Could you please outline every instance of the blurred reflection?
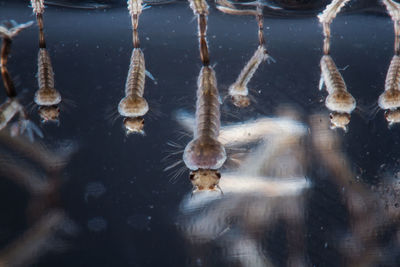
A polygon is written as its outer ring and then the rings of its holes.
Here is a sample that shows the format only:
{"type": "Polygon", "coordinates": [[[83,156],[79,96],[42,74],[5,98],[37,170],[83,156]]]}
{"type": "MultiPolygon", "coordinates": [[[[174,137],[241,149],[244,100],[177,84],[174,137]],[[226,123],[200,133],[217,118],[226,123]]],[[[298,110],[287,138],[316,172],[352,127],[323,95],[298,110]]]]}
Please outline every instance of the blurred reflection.
{"type": "Polygon", "coordinates": [[[51,122],[59,123],[59,116],[60,110],[59,105],[62,99],[59,91],[55,89],[54,80],[54,72],[52,67],[50,55],[47,52],[44,31],[43,15],[44,11],[44,0],[31,0],[31,6],[36,17],[39,28],[39,41],[38,64],[38,73],[37,75],[39,88],[36,92],[34,98],[34,102],[39,106],[38,113],[41,119],[42,123],[51,122]]]}
{"type": "Polygon", "coordinates": [[[139,17],[143,8],[142,0],[130,0],[128,3],[128,10],[130,12],[133,30],[133,44],[134,48],[132,52],[128,74],[125,86],[125,97],[119,102],[118,109],[119,114],[124,117],[124,122],[123,122],[127,135],[134,133],[144,134],[144,120],[143,116],[148,112],[149,108],[147,101],[143,96],[144,92],[146,75],[154,80],[154,78],[145,68],[145,62],[144,55],[140,47],[140,43],[137,29],[139,21],[139,17]]]}
{"type": "Polygon", "coordinates": [[[385,257],[379,239],[382,237],[378,233],[383,225],[387,223],[388,218],[386,213],[382,207],[382,203],[377,194],[373,192],[365,185],[356,181],[354,172],[351,169],[351,165],[340,144],[338,136],[327,130],[328,121],[319,114],[310,118],[312,131],[315,133],[312,137],[312,142],[315,149],[315,156],[330,175],[333,183],[341,190],[341,194],[349,215],[349,223],[347,231],[343,234],[338,236],[340,251],[343,255],[348,266],[377,266],[385,257]]]}
{"type": "Polygon", "coordinates": [[[385,117],[390,126],[396,123],[400,122],[400,90],[399,86],[400,80],[400,4],[389,0],[383,0],[383,2],[386,7],[387,11],[391,17],[393,21],[394,27],[394,54],[387,72],[385,83],[385,91],[380,95],[378,100],[378,104],[381,109],[385,110],[385,117]]]}
{"type": "Polygon", "coordinates": [[[328,95],[325,102],[326,107],[334,112],[330,113],[331,127],[332,129],[341,128],[345,131],[348,130],[347,126],[350,121],[350,116],[352,112],[356,107],[356,102],[354,98],[347,90],[347,88],[343,78],[330,55],[330,38],[331,34],[330,27],[333,20],[340,11],[341,9],[349,0],[333,0],[318,17],[320,22],[323,26],[324,42],[323,50],[324,54],[320,62],[321,72],[321,76],[319,84],[319,88],[321,91],[324,85],[325,85],[328,95]]]}
{"type": "MultiPolygon", "coordinates": [[[[54,6],[70,8],[83,9],[90,10],[94,10],[101,9],[99,10],[108,9],[112,6],[104,3],[97,3],[92,1],[88,2],[84,1],[79,3],[74,3],[70,1],[63,1],[58,0],[50,1],[44,0],[44,3],[49,6],[54,6]]],[[[34,1],[36,0],[31,0],[34,1]]]]}
{"type": "MultiPolygon", "coordinates": [[[[331,0],[260,0],[262,5],[265,7],[263,12],[265,16],[272,17],[314,17],[325,8],[327,4],[331,3],[331,0]]],[[[379,1],[373,0],[365,0],[361,1],[352,1],[351,5],[347,6],[345,12],[353,12],[357,11],[362,10],[377,12],[381,13],[379,1]]],[[[228,2],[235,4],[246,5],[255,5],[257,1],[252,0],[236,1],[233,0],[228,2]]],[[[225,2],[229,0],[216,0],[217,4],[221,1],[225,2]]]]}
{"type": "Polygon", "coordinates": [[[38,143],[33,144],[26,141],[26,139],[18,137],[12,138],[0,131],[0,149],[2,156],[0,163],[0,173],[2,177],[7,178],[21,186],[30,196],[26,213],[29,227],[22,235],[9,243],[0,252],[0,266],[30,266],[36,262],[40,257],[50,251],[63,251],[66,247],[65,238],[72,235],[76,231],[75,227],[63,210],[60,205],[60,189],[63,178],[62,173],[64,168],[75,149],[71,145],[64,147],[58,152],[51,152],[38,143]]]}
{"type": "MultiPolygon", "coordinates": [[[[284,220],[287,224],[286,232],[290,249],[288,262],[289,266],[305,266],[303,233],[304,227],[304,192],[311,185],[305,176],[306,167],[304,139],[306,132],[306,127],[299,122],[285,117],[279,118],[264,118],[235,125],[221,127],[221,134],[227,144],[245,146],[247,153],[238,160],[238,166],[223,171],[220,186],[225,194],[201,193],[192,196],[188,194],[180,205],[179,226],[181,230],[193,246],[199,245],[211,242],[223,248],[224,260],[239,266],[272,266],[271,258],[262,247],[261,243],[265,236],[267,230],[277,226],[280,220],[284,220]],[[256,146],[249,150],[250,142],[258,141],[256,146]],[[245,130],[250,134],[243,134],[245,130]]],[[[201,258],[202,266],[212,265],[203,255],[192,255],[201,258]]],[[[192,249],[194,254],[202,250],[192,249]]],[[[182,122],[187,126],[189,120],[182,122]]]]}
{"type": "Polygon", "coordinates": [[[26,132],[32,142],[33,140],[34,133],[41,137],[43,137],[42,133],[38,127],[32,122],[29,119],[26,111],[17,98],[17,92],[13,81],[7,68],[8,59],[11,49],[12,39],[20,32],[24,29],[32,25],[32,21],[24,24],[18,24],[12,20],[10,21],[5,21],[0,27],[0,35],[2,38],[1,59],[0,63],[3,82],[6,92],[7,98],[4,103],[0,105],[0,130],[6,127],[13,118],[19,113],[19,118],[18,122],[14,123],[11,128],[11,134],[16,135],[21,134],[26,132]]]}
{"type": "MultiPolygon", "coordinates": [[[[311,188],[307,176],[319,180],[323,177],[329,178],[330,182],[340,193],[348,218],[345,229],[335,233],[330,247],[335,247],[343,258],[343,266],[392,266],[400,246],[398,229],[400,215],[398,198],[400,194],[399,182],[394,173],[386,174],[379,186],[371,187],[356,180],[356,175],[352,170],[352,165],[342,148],[337,133],[329,130],[329,121],[324,114],[316,114],[309,118],[311,128],[309,132],[304,124],[285,116],[258,120],[266,124],[264,135],[258,134],[259,141],[253,145],[255,140],[234,132],[242,133],[241,125],[246,125],[249,132],[260,132],[254,121],[245,122],[241,124],[221,127],[221,132],[230,131],[229,137],[239,140],[225,143],[247,148],[239,158],[232,152],[229,158],[237,158],[235,166],[230,166],[222,171],[223,178],[220,182],[224,195],[203,192],[192,196],[188,193],[182,201],[179,209],[178,226],[191,245],[189,249],[192,258],[198,260],[192,265],[203,266],[216,265],[214,259],[219,257],[210,257],[209,247],[218,246],[222,251],[222,261],[235,266],[273,266],[275,255],[266,248],[265,239],[270,239],[269,235],[278,231],[285,231],[286,238],[283,245],[289,251],[285,266],[307,266],[305,245],[306,221],[316,219],[304,217],[309,203],[307,191],[322,190],[311,188]],[[270,131],[279,124],[282,131],[270,131]],[[310,148],[306,150],[306,143],[310,148]]],[[[188,129],[193,120],[189,115],[181,112],[182,124],[188,129]]],[[[328,211],[329,216],[336,216],[337,211],[328,211]]],[[[328,199],[334,197],[327,194],[328,199]]]]}

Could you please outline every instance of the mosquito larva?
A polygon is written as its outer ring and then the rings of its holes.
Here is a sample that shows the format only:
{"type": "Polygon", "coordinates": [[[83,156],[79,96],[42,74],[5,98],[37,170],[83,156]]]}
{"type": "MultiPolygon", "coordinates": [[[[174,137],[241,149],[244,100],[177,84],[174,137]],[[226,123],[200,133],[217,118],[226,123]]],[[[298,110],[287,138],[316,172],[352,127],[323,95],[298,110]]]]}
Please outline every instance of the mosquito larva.
{"type": "Polygon", "coordinates": [[[3,82],[6,90],[7,96],[11,98],[16,97],[16,93],[15,86],[8,71],[7,66],[8,60],[8,56],[10,52],[12,42],[12,38],[16,36],[19,32],[33,24],[33,22],[29,22],[22,24],[18,24],[12,20],[11,21],[7,21],[2,25],[0,25],[0,35],[3,39],[1,51],[0,65],[3,82]]]}
{"type": "Polygon", "coordinates": [[[207,0],[189,0],[190,6],[190,7],[193,11],[196,16],[197,14],[198,24],[198,33],[199,39],[200,53],[200,57],[203,64],[204,65],[209,65],[209,55],[207,41],[206,37],[207,25],[207,17],[209,13],[208,11],[209,7],[206,1],[207,0]]]}
{"type": "Polygon", "coordinates": [[[329,110],[334,111],[330,114],[331,122],[331,128],[341,128],[346,131],[347,130],[347,126],[350,121],[350,115],[352,111],[356,108],[356,102],[352,95],[347,91],[347,88],[342,76],[338,70],[332,58],[328,55],[324,55],[321,59],[320,63],[321,69],[321,76],[319,89],[321,90],[324,84],[329,95],[327,97],[325,103],[326,106],[329,110]]]}
{"type": "Polygon", "coordinates": [[[133,48],[128,75],[125,86],[125,96],[120,102],[118,106],[118,111],[121,116],[126,117],[124,120],[124,125],[128,133],[143,133],[144,121],[142,117],[147,113],[149,109],[147,101],[143,97],[145,82],[145,64],[143,52],[140,48],[133,48]]]}
{"type": "Polygon", "coordinates": [[[332,2],[328,5],[326,7],[322,13],[318,15],[319,20],[322,25],[323,25],[324,41],[324,47],[323,45],[324,54],[329,54],[330,46],[330,38],[331,34],[330,30],[330,26],[333,20],[337,15],[345,4],[351,0],[332,0],[332,2]]]}
{"type": "Polygon", "coordinates": [[[52,121],[57,123],[59,119],[60,110],[58,106],[62,100],[61,95],[58,90],[55,89],[54,82],[54,73],[51,62],[51,59],[46,48],[46,44],[44,34],[44,30],[43,15],[44,9],[37,10],[35,7],[39,5],[39,2],[43,5],[43,1],[38,1],[31,0],[33,9],[36,14],[37,21],[39,28],[39,41],[38,64],[38,89],[35,94],[34,98],[34,102],[39,106],[38,113],[43,123],[52,121]],[[36,6],[32,2],[37,2],[36,6]]]}
{"type": "Polygon", "coordinates": [[[248,96],[248,90],[247,85],[262,62],[268,59],[274,60],[268,55],[268,52],[265,46],[265,41],[263,31],[264,24],[263,23],[263,4],[259,1],[252,2],[251,4],[256,6],[256,10],[250,10],[236,9],[231,2],[227,1],[220,1],[221,6],[217,6],[217,9],[225,13],[236,15],[252,15],[256,17],[258,24],[258,31],[259,45],[257,49],[251,58],[246,64],[239,75],[235,82],[229,87],[229,94],[231,98],[234,105],[240,108],[246,107],[250,105],[250,100],[248,96]]]}
{"type": "Polygon", "coordinates": [[[133,44],[134,48],[131,55],[130,64],[127,79],[125,85],[125,97],[119,102],[118,111],[121,116],[125,117],[123,123],[127,134],[134,133],[139,133],[144,134],[143,127],[144,129],[144,120],[143,116],[148,112],[149,107],[147,102],[143,96],[144,92],[146,73],[152,79],[154,78],[150,74],[146,72],[144,55],[140,47],[140,43],[137,28],[138,28],[139,16],[141,13],[143,8],[143,4],[142,0],[128,0],[128,9],[131,16],[133,29],[133,44]]]}
{"type": "Polygon", "coordinates": [[[193,11],[195,15],[203,15],[207,16],[209,13],[208,8],[209,10],[209,7],[206,1],[207,0],[189,0],[190,6],[190,7],[193,11]]]}
{"type": "Polygon", "coordinates": [[[133,30],[134,29],[136,30],[138,27],[140,13],[141,15],[143,8],[143,1],[141,0],[128,0],[128,9],[131,16],[133,30]]]}
{"type": "Polygon", "coordinates": [[[378,104],[381,109],[388,110],[385,116],[388,122],[392,122],[392,123],[396,122],[397,114],[395,111],[396,109],[400,108],[400,90],[399,86],[400,80],[400,58],[398,55],[394,55],[392,59],[386,76],[385,85],[385,91],[380,95],[378,100],[378,104]]]}
{"type": "Polygon", "coordinates": [[[267,60],[269,56],[265,47],[261,45],[257,49],[251,58],[242,70],[237,79],[229,88],[229,95],[230,95],[234,105],[241,108],[246,107],[250,104],[250,100],[248,96],[248,90],[247,85],[259,66],[263,61],[267,60]]]}
{"type": "Polygon", "coordinates": [[[396,55],[400,55],[400,20],[400,4],[395,2],[391,0],[382,0],[383,3],[386,7],[387,11],[391,17],[394,23],[394,31],[395,35],[394,50],[396,55]]]}
{"type": "Polygon", "coordinates": [[[31,6],[33,10],[34,13],[37,14],[43,14],[44,10],[44,0],[31,0],[31,6]]]}
{"type": "Polygon", "coordinates": [[[11,127],[11,134],[14,135],[22,133],[26,130],[31,141],[33,141],[33,135],[34,131],[39,137],[43,136],[39,128],[29,120],[24,108],[19,102],[17,98],[16,99],[17,94],[15,87],[7,68],[8,55],[9,55],[11,48],[12,38],[18,34],[23,29],[32,25],[32,21],[24,24],[17,24],[14,20],[6,22],[0,26],[0,36],[2,36],[3,40],[1,52],[1,71],[4,84],[8,98],[0,107],[0,130],[7,126],[18,112],[20,116],[19,122],[11,127]]]}
{"type": "Polygon", "coordinates": [[[215,73],[211,66],[203,66],[199,74],[197,94],[195,128],[193,140],[185,147],[183,159],[187,167],[192,171],[190,177],[192,183],[197,190],[215,190],[215,187],[218,187],[218,183],[221,176],[217,169],[221,168],[226,159],[226,152],[224,147],[218,140],[220,124],[220,104],[215,73]]]}
{"type": "Polygon", "coordinates": [[[4,26],[0,26],[0,35],[3,39],[1,51],[1,60],[0,58],[1,71],[3,82],[6,89],[7,96],[10,97],[0,107],[0,129],[3,129],[16,114],[22,112],[23,108],[15,97],[18,96],[12,79],[7,69],[8,57],[10,53],[11,48],[12,38],[16,35],[23,29],[33,24],[31,23],[22,24],[18,25],[14,20],[9,22],[5,22],[4,26]]]}
{"type": "Polygon", "coordinates": [[[60,110],[58,106],[62,99],[60,94],[54,87],[54,74],[49,54],[45,48],[40,48],[38,55],[38,81],[39,89],[36,91],[34,99],[35,103],[39,106],[38,112],[43,122],[54,121],[58,121],[60,110]]]}
{"type": "MultiPolygon", "coordinates": [[[[39,90],[36,94],[39,98],[35,99],[38,105],[50,105],[57,104],[61,101],[61,97],[58,93],[56,98],[46,96],[48,95],[43,95],[43,99],[41,96],[40,90],[45,90],[54,89],[54,74],[51,62],[50,57],[46,49],[40,48],[38,55],[38,84],[39,90]]],[[[53,92],[51,95],[55,95],[53,92]]]]}

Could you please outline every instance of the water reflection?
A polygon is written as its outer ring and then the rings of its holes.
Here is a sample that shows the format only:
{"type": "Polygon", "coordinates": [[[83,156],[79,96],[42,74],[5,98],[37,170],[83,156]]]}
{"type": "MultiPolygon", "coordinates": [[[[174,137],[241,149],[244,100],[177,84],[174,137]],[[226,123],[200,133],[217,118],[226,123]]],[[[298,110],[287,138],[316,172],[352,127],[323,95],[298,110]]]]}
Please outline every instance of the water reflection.
{"type": "MultiPolygon", "coordinates": [[[[52,173],[62,155],[43,148],[19,147],[12,142],[28,142],[19,138],[10,138],[3,144],[6,161],[0,163],[0,171],[34,199],[29,209],[37,218],[29,223],[27,234],[10,245],[0,258],[15,265],[32,265],[34,256],[47,255],[48,248],[60,244],[58,233],[70,230],[62,223],[68,211],[87,233],[73,243],[75,250],[56,259],[66,265],[71,261],[78,265],[97,265],[186,266],[183,262],[187,256],[194,260],[193,265],[212,266],[321,266],[395,266],[399,250],[398,167],[389,165],[397,158],[396,128],[391,131],[363,123],[352,117],[352,130],[347,134],[330,130],[328,113],[318,114],[307,118],[312,112],[326,109],[315,101],[319,76],[318,63],[321,56],[320,30],[317,19],[271,20],[271,37],[268,42],[279,61],[264,75],[254,76],[251,81],[264,92],[250,109],[235,111],[237,123],[228,122],[231,117],[222,113],[222,125],[214,138],[226,148],[227,160],[219,171],[223,177],[219,181],[222,192],[200,192],[192,195],[189,181],[171,184],[162,172],[158,157],[166,141],[179,139],[173,132],[177,127],[169,117],[147,126],[147,138],[121,140],[118,136],[120,129],[104,128],[101,108],[110,102],[111,88],[123,88],[116,83],[125,81],[131,49],[131,30],[126,9],[105,12],[69,11],[54,13],[46,8],[46,31],[52,36],[62,28],[65,39],[58,38],[50,52],[57,62],[69,63],[58,67],[57,81],[71,89],[74,95],[79,95],[79,110],[64,119],[72,127],[46,128],[47,143],[65,134],[82,143],[83,151],[69,170],[76,178],[63,194],[72,204],[64,209],[60,203],[61,187],[48,182],[47,173],[52,173]],[[358,178],[354,168],[375,170],[375,164],[387,163],[387,174],[378,173],[375,181],[368,180],[370,173],[358,178]],[[297,105],[304,103],[302,109],[294,109],[269,117],[270,109],[291,98],[297,105]],[[185,194],[178,215],[179,227],[186,244],[174,230],[171,220],[178,201],[185,194]],[[25,164],[24,149],[29,152],[31,164],[25,164]],[[101,30],[102,34],[90,33],[91,26],[101,30]],[[268,111],[254,111],[258,106],[267,107],[268,111]],[[51,161],[51,167],[36,168],[51,161]],[[52,14],[66,16],[52,20],[52,14]],[[57,20],[66,25],[58,28],[57,20]],[[274,90],[264,90],[263,85],[274,90]]],[[[200,18],[199,29],[189,23],[193,13],[177,5],[173,7],[153,7],[140,16],[140,40],[145,48],[146,64],[160,69],[157,76],[164,86],[152,95],[144,94],[149,102],[158,97],[163,101],[163,112],[168,115],[172,109],[185,107],[185,103],[172,100],[194,96],[196,77],[209,56],[207,40],[199,38],[203,62],[196,61],[199,53],[193,32],[205,36],[206,25],[211,30],[207,33],[211,47],[211,68],[203,68],[202,82],[216,81],[210,76],[215,70],[220,89],[227,89],[242,66],[240,51],[247,54],[251,42],[256,43],[255,19],[227,16],[210,8],[209,18],[200,18]],[[173,17],[175,10],[181,17],[173,17]]],[[[357,33],[338,38],[333,47],[337,54],[331,56],[340,64],[342,56],[350,65],[371,62],[369,73],[365,63],[365,79],[350,69],[347,82],[355,81],[352,93],[362,101],[372,95],[375,101],[380,88],[368,87],[378,80],[383,58],[381,52],[393,47],[379,37],[392,35],[378,33],[392,26],[389,17],[339,16],[332,31],[339,34],[335,27],[357,33]],[[380,30],[362,32],[365,22],[373,24],[380,30]],[[368,32],[366,40],[360,39],[368,32]]],[[[33,49],[16,47],[11,63],[27,56],[26,63],[13,70],[28,75],[37,71],[23,67],[35,61],[32,51],[38,50],[35,40],[33,49]]],[[[197,116],[180,111],[176,120],[193,133],[197,116]]],[[[24,30],[15,41],[31,43],[29,32],[24,30]]],[[[216,129],[210,123],[196,128],[216,129]]],[[[48,265],[52,258],[48,257],[38,265],[48,265]]],[[[211,102],[219,105],[215,92],[211,102]]],[[[19,16],[30,16],[27,10],[19,16]]],[[[26,81],[35,81],[32,74],[26,81]]],[[[188,99],[186,106],[195,106],[188,99]]],[[[17,205],[11,205],[17,213],[17,205]]],[[[228,112],[232,106],[226,105],[228,112]]]]}
{"type": "MultiPolygon", "coordinates": [[[[221,133],[231,132],[224,135],[225,142],[232,145],[248,147],[251,142],[258,141],[253,149],[247,149],[247,153],[238,160],[238,166],[231,168],[227,168],[223,171],[220,186],[224,193],[223,195],[209,193],[204,193],[192,196],[188,194],[183,200],[180,207],[179,226],[185,237],[194,244],[214,243],[223,248],[224,260],[242,266],[272,266],[271,259],[262,247],[262,241],[265,237],[265,231],[274,227],[282,220],[287,223],[288,244],[291,248],[288,261],[290,266],[305,266],[303,233],[304,227],[304,198],[306,190],[310,187],[310,183],[305,176],[306,167],[304,138],[307,131],[305,126],[298,121],[287,118],[261,118],[257,120],[266,125],[262,127],[253,121],[246,122],[236,125],[221,127],[221,133]],[[258,137],[259,141],[251,135],[242,134],[244,129],[258,137]]],[[[204,266],[210,265],[201,258],[204,266]]]]}
{"type": "MultiPolygon", "coordinates": [[[[276,231],[286,231],[285,247],[288,251],[287,266],[307,266],[305,247],[306,223],[305,213],[307,209],[308,197],[307,191],[313,190],[310,180],[321,179],[317,176],[306,179],[309,166],[318,166],[326,172],[321,176],[327,176],[339,190],[349,217],[348,228],[335,236],[338,248],[347,266],[373,266],[394,261],[387,258],[385,253],[399,247],[400,243],[396,235],[385,242],[379,241],[383,235],[393,233],[393,229],[398,229],[398,180],[390,176],[383,181],[381,186],[372,189],[356,181],[350,163],[341,146],[339,136],[329,129],[329,122],[323,114],[310,116],[311,135],[306,135],[306,131],[282,134],[266,132],[259,142],[240,160],[238,166],[224,169],[220,185],[225,194],[221,195],[210,192],[192,196],[188,193],[181,203],[179,210],[179,228],[191,245],[191,257],[200,261],[193,265],[206,266],[215,264],[209,256],[207,249],[210,245],[221,248],[223,262],[241,266],[273,266],[273,256],[263,243],[266,237],[276,231]],[[312,149],[306,149],[306,144],[311,145],[312,149]],[[383,231],[378,236],[377,231],[383,231]]],[[[233,132],[235,126],[229,126],[233,132]]],[[[318,175],[318,171],[311,174],[318,175]]]]}
{"type": "Polygon", "coordinates": [[[27,139],[20,137],[11,137],[3,131],[0,134],[0,150],[2,156],[0,162],[0,173],[3,178],[7,178],[18,185],[30,195],[26,212],[28,225],[28,229],[18,237],[7,244],[0,252],[0,266],[29,266],[37,262],[40,257],[51,251],[64,251],[67,245],[66,240],[76,232],[76,228],[74,224],[68,217],[60,204],[60,191],[63,179],[63,170],[74,150],[74,146],[70,145],[62,148],[62,152],[52,152],[38,143],[31,143],[27,139]]]}

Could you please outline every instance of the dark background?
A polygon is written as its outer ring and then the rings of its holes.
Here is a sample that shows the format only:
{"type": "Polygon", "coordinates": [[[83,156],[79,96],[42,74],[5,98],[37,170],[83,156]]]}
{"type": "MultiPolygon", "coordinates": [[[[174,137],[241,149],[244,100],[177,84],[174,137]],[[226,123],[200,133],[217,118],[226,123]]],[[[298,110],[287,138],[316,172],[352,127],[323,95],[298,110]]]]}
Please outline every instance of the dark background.
{"type": "MultiPolygon", "coordinates": [[[[132,46],[130,19],[124,1],[110,1],[111,8],[103,10],[73,9],[49,6],[44,14],[46,40],[55,73],[56,87],[64,97],[73,101],[75,105],[66,105],[62,109],[60,126],[50,125],[43,126],[44,142],[54,146],[65,140],[72,140],[80,148],[66,169],[67,179],[62,190],[62,204],[70,217],[79,227],[79,235],[71,241],[67,252],[45,254],[35,266],[185,266],[190,259],[183,239],[175,227],[175,219],[180,199],[192,189],[185,173],[173,184],[164,168],[181,158],[179,154],[170,162],[161,161],[168,153],[167,141],[174,141],[184,146],[190,137],[182,137],[181,129],[173,119],[173,112],[178,109],[194,110],[197,75],[201,67],[198,50],[197,23],[187,3],[183,2],[154,6],[144,11],[140,18],[139,34],[146,61],[146,68],[156,77],[158,85],[146,80],[145,97],[149,100],[152,116],[146,116],[145,136],[124,136],[121,117],[114,124],[107,117],[116,107],[123,94],[132,46]],[[101,182],[106,188],[105,194],[98,198],[84,199],[86,185],[91,182],[101,182]],[[106,228],[98,232],[88,229],[88,221],[98,217],[106,222],[106,228]]],[[[223,109],[223,123],[237,121],[262,115],[272,115],[279,104],[290,103],[305,115],[326,110],[323,103],[326,93],[318,91],[319,63],[322,52],[322,30],[315,17],[296,18],[296,13],[291,11],[289,16],[279,18],[265,17],[265,32],[268,48],[277,63],[261,65],[249,86],[262,92],[255,96],[258,101],[250,110],[240,112],[225,102],[223,109]],[[236,120],[231,114],[241,115],[236,120]]],[[[383,89],[386,72],[393,53],[393,23],[384,13],[384,8],[371,1],[362,1],[345,10],[349,13],[339,15],[332,25],[332,56],[339,68],[348,67],[342,73],[350,91],[362,108],[374,105],[383,89]]],[[[251,17],[235,17],[219,13],[211,3],[208,33],[211,61],[215,66],[220,91],[223,96],[257,46],[256,21],[251,17]]],[[[343,135],[345,151],[349,154],[355,169],[362,169],[362,182],[374,184],[382,164],[395,165],[398,157],[398,127],[389,130],[381,112],[372,118],[366,111],[353,114],[349,133],[343,135]]],[[[28,89],[25,103],[30,102],[37,87],[35,75],[37,71],[38,29],[35,24],[14,39],[8,67],[20,90],[28,89]]],[[[324,240],[315,239],[322,225],[331,232],[322,236],[335,236],[335,219],[344,224],[340,207],[327,214],[324,210],[335,203],[321,194],[310,207],[316,208],[308,220],[310,226],[308,240],[310,266],[334,266],[338,263],[337,254],[323,249],[324,240]]],[[[12,184],[3,182],[0,199],[3,215],[8,223],[1,223],[0,235],[5,240],[18,236],[26,229],[23,213],[28,198],[12,184]]],[[[35,19],[27,1],[0,1],[0,19],[15,19],[18,23],[35,19]]],[[[274,256],[276,263],[284,263],[284,255],[278,254],[274,256]]],[[[284,245],[278,242],[272,251],[280,251],[284,245]]],[[[31,114],[34,121],[40,123],[35,111],[31,114]]]]}

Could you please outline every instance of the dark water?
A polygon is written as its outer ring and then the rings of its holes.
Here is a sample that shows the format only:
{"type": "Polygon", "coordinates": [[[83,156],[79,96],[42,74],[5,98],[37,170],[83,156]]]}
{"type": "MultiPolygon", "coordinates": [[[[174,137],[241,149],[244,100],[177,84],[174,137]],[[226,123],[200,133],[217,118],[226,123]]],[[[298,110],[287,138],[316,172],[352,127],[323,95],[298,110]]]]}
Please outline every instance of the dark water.
{"type": "MultiPolygon", "coordinates": [[[[46,40],[55,73],[56,87],[62,95],[73,103],[62,108],[60,126],[52,125],[41,126],[45,136],[42,141],[50,147],[60,147],[66,141],[78,147],[65,170],[66,178],[61,188],[61,206],[76,227],[75,235],[66,241],[67,248],[46,253],[31,264],[38,266],[241,266],[223,259],[223,248],[210,242],[208,253],[193,253],[200,245],[191,245],[176,227],[179,203],[192,190],[186,173],[173,182],[163,169],[172,163],[162,161],[170,149],[166,143],[173,140],[183,146],[191,139],[186,136],[182,137],[181,128],[172,115],[178,108],[194,111],[197,76],[201,66],[198,52],[197,23],[187,3],[154,6],[144,11],[140,18],[139,34],[146,61],[146,68],[156,77],[158,84],[146,80],[145,95],[149,102],[153,116],[146,116],[145,136],[125,136],[119,117],[114,124],[108,117],[116,107],[123,94],[132,46],[131,27],[127,9],[123,5],[104,10],[83,10],[48,6],[44,15],[46,40]]],[[[277,63],[262,65],[249,85],[260,94],[253,93],[257,102],[245,111],[239,111],[227,102],[223,106],[223,123],[236,122],[255,117],[273,115],[280,104],[291,104],[306,121],[309,114],[327,112],[323,102],[327,92],[317,91],[320,73],[319,62],[322,52],[322,30],[315,17],[265,18],[267,47],[277,63]]],[[[339,15],[332,25],[332,56],[339,68],[347,67],[342,73],[350,91],[361,106],[368,107],[376,102],[384,87],[385,75],[393,53],[393,28],[391,19],[384,14],[384,8],[370,4],[374,12],[367,12],[361,7],[346,14],[339,15]]],[[[349,215],[341,195],[343,189],[324,175],[324,164],[312,163],[308,174],[313,184],[305,202],[304,257],[306,266],[344,266],[349,263],[339,248],[339,239],[351,229],[349,215]]],[[[399,168],[399,127],[394,127],[389,130],[381,112],[372,118],[367,111],[353,114],[349,132],[336,131],[343,140],[343,151],[348,155],[351,168],[359,177],[358,181],[367,188],[380,183],[385,173],[396,173],[399,168]]],[[[208,38],[212,65],[214,64],[220,91],[223,96],[257,46],[256,23],[252,17],[238,17],[221,14],[211,5],[208,23],[208,38]]],[[[18,90],[26,90],[22,101],[29,104],[37,87],[35,75],[37,71],[38,31],[36,24],[17,36],[12,45],[9,69],[16,82],[18,90]]],[[[0,240],[3,247],[23,233],[30,225],[25,216],[25,209],[31,200],[24,191],[9,180],[1,181],[1,207],[0,240]]],[[[260,238],[263,249],[277,266],[285,266],[289,249],[284,232],[285,222],[271,229],[266,229],[260,238]]],[[[376,229],[384,260],[378,260],[367,266],[396,266],[399,259],[400,237],[394,237],[397,230],[396,218],[385,229],[376,229]]],[[[0,1],[0,19],[13,19],[20,23],[35,19],[27,3],[0,1]]],[[[39,118],[33,110],[31,119],[39,124],[39,118]]],[[[171,161],[179,160],[182,155],[176,155],[171,161]]]]}

